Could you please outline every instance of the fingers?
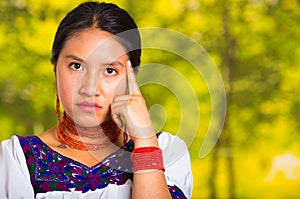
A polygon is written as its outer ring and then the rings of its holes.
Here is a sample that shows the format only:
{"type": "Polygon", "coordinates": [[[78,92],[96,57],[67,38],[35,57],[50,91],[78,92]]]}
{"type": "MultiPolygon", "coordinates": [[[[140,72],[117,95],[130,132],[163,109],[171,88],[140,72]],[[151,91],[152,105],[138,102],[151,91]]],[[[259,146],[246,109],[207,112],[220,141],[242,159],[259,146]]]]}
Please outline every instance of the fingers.
{"type": "MultiPolygon", "coordinates": [[[[132,124],[136,122],[136,121],[143,120],[144,116],[148,114],[147,109],[145,105],[145,101],[141,95],[122,95],[120,96],[115,96],[115,97],[111,105],[111,113],[113,118],[118,125],[119,126],[123,126],[119,124],[121,121],[124,125],[124,122],[127,122],[128,124],[132,124]]],[[[144,123],[146,122],[141,122],[144,123]]]]}
{"type": "Polygon", "coordinates": [[[135,96],[129,95],[124,95],[126,96],[121,96],[117,97],[113,103],[111,105],[111,112],[113,120],[114,120],[119,127],[128,133],[131,137],[140,138],[145,138],[152,137],[154,134],[154,130],[152,126],[148,111],[145,105],[145,104],[136,102],[140,99],[136,94],[135,96]],[[125,128],[126,125],[126,130],[125,128]]]}
{"type": "Polygon", "coordinates": [[[145,138],[152,137],[154,133],[150,118],[145,101],[139,89],[132,66],[129,60],[126,64],[126,69],[127,87],[128,93],[127,91],[125,95],[115,96],[111,105],[111,111],[112,117],[117,124],[121,127],[126,127],[126,131],[130,134],[131,137],[141,138],[145,138]]]}
{"type": "Polygon", "coordinates": [[[127,86],[129,93],[128,93],[129,95],[136,94],[141,94],[138,86],[137,83],[135,76],[130,60],[128,60],[126,65],[127,81],[127,86]]]}
{"type": "Polygon", "coordinates": [[[111,114],[113,119],[116,123],[121,129],[124,125],[125,120],[124,122],[125,117],[127,117],[128,109],[128,105],[134,105],[137,101],[138,103],[139,104],[144,101],[144,100],[141,94],[138,86],[136,80],[135,75],[133,69],[129,60],[128,60],[126,64],[126,71],[127,87],[128,91],[125,95],[115,96],[111,105],[112,112],[111,114]]]}
{"type": "Polygon", "coordinates": [[[121,95],[119,96],[115,96],[113,102],[114,103],[122,101],[127,103],[134,102],[139,102],[139,103],[144,101],[143,97],[139,95],[121,95]]]}

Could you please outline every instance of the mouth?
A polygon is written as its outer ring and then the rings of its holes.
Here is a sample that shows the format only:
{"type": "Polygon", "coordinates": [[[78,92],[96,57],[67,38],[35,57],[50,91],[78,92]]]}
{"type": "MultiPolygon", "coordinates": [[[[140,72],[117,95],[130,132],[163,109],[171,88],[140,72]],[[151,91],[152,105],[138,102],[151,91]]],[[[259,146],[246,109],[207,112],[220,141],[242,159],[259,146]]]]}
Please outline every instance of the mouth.
{"type": "Polygon", "coordinates": [[[98,110],[102,108],[103,107],[98,104],[94,102],[83,102],[81,103],[76,104],[78,107],[84,111],[89,112],[93,112],[98,110]]]}

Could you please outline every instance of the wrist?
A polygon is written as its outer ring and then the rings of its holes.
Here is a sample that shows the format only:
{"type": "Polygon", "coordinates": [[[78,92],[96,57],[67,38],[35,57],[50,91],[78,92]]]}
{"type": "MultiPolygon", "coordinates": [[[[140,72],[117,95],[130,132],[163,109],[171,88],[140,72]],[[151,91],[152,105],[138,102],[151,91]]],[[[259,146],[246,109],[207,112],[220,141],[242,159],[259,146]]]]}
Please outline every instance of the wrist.
{"type": "Polygon", "coordinates": [[[134,148],[146,147],[151,146],[159,147],[158,142],[156,135],[151,136],[153,137],[145,138],[133,138],[134,144],[134,148]]]}
{"type": "Polygon", "coordinates": [[[133,164],[133,172],[136,173],[140,173],[157,171],[158,170],[165,171],[164,166],[163,160],[162,151],[159,147],[152,146],[149,146],[145,147],[135,148],[132,152],[130,157],[133,164]]]}

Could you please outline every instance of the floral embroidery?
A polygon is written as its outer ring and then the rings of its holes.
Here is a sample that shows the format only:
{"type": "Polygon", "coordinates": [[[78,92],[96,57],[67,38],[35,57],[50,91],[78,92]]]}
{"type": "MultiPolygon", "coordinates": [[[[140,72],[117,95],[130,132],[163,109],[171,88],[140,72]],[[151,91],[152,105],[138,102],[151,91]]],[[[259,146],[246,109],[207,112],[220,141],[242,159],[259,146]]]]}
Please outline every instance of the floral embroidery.
{"type": "MultiPolygon", "coordinates": [[[[20,136],[18,137],[26,159],[27,165],[30,175],[32,185],[36,194],[39,193],[44,193],[50,191],[66,191],[75,190],[84,193],[91,190],[102,189],[111,184],[121,185],[127,182],[127,180],[132,180],[133,175],[132,172],[132,163],[130,159],[130,153],[134,147],[132,140],[127,143],[124,150],[120,149],[115,152],[96,165],[90,168],[80,163],[58,153],[53,150],[44,143],[36,136],[30,136],[26,137],[20,136]]],[[[173,198],[186,198],[178,187],[174,186],[169,186],[170,192],[173,198]]]]}
{"type": "Polygon", "coordinates": [[[37,136],[29,136],[27,137],[19,137],[20,142],[27,161],[27,165],[30,172],[32,184],[36,193],[41,193],[54,190],[59,191],[69,191],[72,189],[79,191],[86,192],[90,190],[93,191],[97,189],[105,188],[109,184],[123,185],[128,179],[132,179],[132,174],[131,172],[132,164],[130,160],[128,151],[132,151],[133,147],[133,142],[129,142],[125,148],[127,152],[121,149],[110,155],[105,160],[90,168],[78,162],[64,156],[56,152],[43,143],[37,136]]]}

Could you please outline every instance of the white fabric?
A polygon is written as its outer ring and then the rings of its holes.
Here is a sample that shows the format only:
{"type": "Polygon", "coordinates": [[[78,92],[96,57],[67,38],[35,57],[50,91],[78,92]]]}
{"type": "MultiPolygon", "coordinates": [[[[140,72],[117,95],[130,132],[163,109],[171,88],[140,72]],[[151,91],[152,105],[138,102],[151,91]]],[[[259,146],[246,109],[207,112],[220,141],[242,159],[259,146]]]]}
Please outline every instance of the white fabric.
{"type": "MultiPolygon", "coordinates": [[[[34,192],[30,180],[30,175],[27,167],[25,158],[17,136],[12,136],[11,139],[1,142],[0,147],[0,199],[15,199],[19,198],[30,199],[34,198],[34,192]]],[[[185,144],[179,137],[164,132],[158,137],[159,145],[163,152],[164,163],[165,167],[165,175],[168,185],[175,185],[180,188],[185,195],[189,198],[191,197],[192,191],[193,180],[189,153],[185,144]]],[[[109,184],[106,188],[88,192],[83,194],[79,191],[72,191],[68,192],[58,191],[37,194],[36,198],[41,199],[84,199],[107,198],[111,199],[116,198],[131,198],[131,189],[132,183],[129,179],[124,185],[117,185],[109,184]]]]}

